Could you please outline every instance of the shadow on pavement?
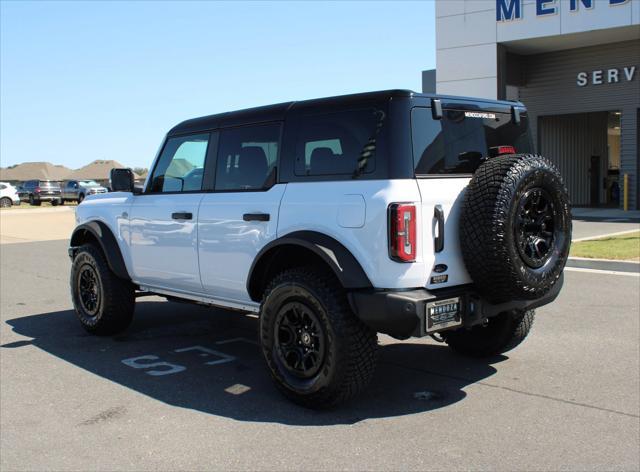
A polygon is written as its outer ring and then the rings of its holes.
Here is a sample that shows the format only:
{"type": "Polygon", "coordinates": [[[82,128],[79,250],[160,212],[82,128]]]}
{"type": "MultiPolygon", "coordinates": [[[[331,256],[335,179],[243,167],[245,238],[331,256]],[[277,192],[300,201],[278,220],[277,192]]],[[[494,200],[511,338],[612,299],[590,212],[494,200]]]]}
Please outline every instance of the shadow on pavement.
{"type": "Polygon", "coordinates": [[[318,425],[353,424],[366,419],[400,416],[442,408],[462,400],[466,395],[463,389],[467,386],[493,375],[496,369],[490,365],[507,358],[502,357],[486,361],[470,360],[456,355],[444,345],[423,344],[409,341],[381,346],[379,367],[370,387],[354,401],[335,410],[317,412],[298,407],[282,397],[273,386],[257,344],[258,320],[254,317],[192,305],[166,302],[137,301],[135,321],[126,333],[117,336],[102,338],[89,335],[79,325],[72,310],[60,311],[17,318],[7,321],[16,333],[33,339],[4,344],[2,349],[19,349],[24,346],[33,345],[57,357],[106,379],[168,404],[243,421],[271,422],[294,425],[318,425]]]}

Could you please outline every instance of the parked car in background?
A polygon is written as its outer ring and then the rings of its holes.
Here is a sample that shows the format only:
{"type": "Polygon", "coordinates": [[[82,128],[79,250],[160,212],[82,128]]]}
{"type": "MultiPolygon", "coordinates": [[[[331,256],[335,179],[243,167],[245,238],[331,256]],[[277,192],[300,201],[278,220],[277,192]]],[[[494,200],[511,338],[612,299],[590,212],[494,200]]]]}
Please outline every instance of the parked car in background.
{"type": "Polygon", "coordinates": [[[12,184],[5,182],[0,182],[0,207],[10,207],[13,205],[20,205],[20,199],[16,188],[12,184]]]}
{"type": "Polygon", "coordinates": [[[70,180],[63,185],[62,192],[62,204],[66,201],[74,201],[81,203],[87,195],[99,194],[108,192],[107,188],[102,186],[93,180],[70,180]]]}
{"type": "Polygon", "coordinates": [[[29,201],[29,204],[39,206],[44,201],[49,201],[54,206],[61,203],[62,193],[60,186],[57,182],[49,180],[30,180],[25,182],[22,186],[18,188],[18,195],[22,201],[29,201]]]}

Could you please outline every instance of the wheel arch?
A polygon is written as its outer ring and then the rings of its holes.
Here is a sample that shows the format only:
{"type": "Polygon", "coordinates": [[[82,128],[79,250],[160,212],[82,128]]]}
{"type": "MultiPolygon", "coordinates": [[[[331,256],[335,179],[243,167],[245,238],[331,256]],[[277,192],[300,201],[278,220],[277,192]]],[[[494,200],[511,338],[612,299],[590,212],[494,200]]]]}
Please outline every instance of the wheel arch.
{"type": "Polygon", "coordinates": [[[90,221],[79,226],[75,229],[71,237],[69,249],[70,256],[73,257],[78,247],[86,243],[97,243],[105,256],[109,267],[114,273],[118,277],[124,280],[131,280],[129,275],[118,243],[111,229],[104,223],[100,221],[90,221]]]}
{"type": "Polygon", "coordinates": [[[347,248],[334,238],[318,232],[310,231],[298,231],[286,235],[270,242],[257,255],[249,271],[246,287],[250,297],[254,301],[259,302],[271,276],[286,268],[316,263],[320,263],[328,267],[335,275],[344,288],[351,289],[360,289],[373,287],[371,283],[359,262],[347,248]]]}

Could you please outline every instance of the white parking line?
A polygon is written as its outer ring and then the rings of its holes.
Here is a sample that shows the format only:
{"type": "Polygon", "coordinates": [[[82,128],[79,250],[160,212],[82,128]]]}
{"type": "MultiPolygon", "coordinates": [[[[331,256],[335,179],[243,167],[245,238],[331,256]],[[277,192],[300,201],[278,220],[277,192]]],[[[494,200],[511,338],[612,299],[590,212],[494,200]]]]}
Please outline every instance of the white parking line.
{"type": "Polygon", "coordinates": [[[594,269],[573,267],[565,267],[564,271],[582,272],[598,274],[609,275],[620,275],[625,276],[640,277],[640,273],[636,272],[626,272],[607,270],[594,269]]]}

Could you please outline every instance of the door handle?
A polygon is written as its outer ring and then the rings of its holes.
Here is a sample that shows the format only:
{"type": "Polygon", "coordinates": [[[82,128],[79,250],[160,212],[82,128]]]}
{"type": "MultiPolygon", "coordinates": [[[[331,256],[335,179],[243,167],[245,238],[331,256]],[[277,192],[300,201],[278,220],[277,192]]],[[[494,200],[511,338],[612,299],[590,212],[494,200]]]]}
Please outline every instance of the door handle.
{"type": "Polygon", "coordinates": [[[270,214],[264,213],[246,213],[244,214],[243,215],[243,220],[246,221],[260,221],[265,222],[270,221],[270,214]]]}
{"type": "Polygon", "coordinates": [[[177,220],[191,220],[193,216],[192,213],[188,212],[176,212],[171,214],[172,219],[177,220]]]}
{"type": "Polygon", "coordinates": [[[434,241],[434,252],[441,252],[444,247],[444,212],[441,205],[435,205],[434,210],[434,217],[437,223],[437,235],[434,241]]]}

